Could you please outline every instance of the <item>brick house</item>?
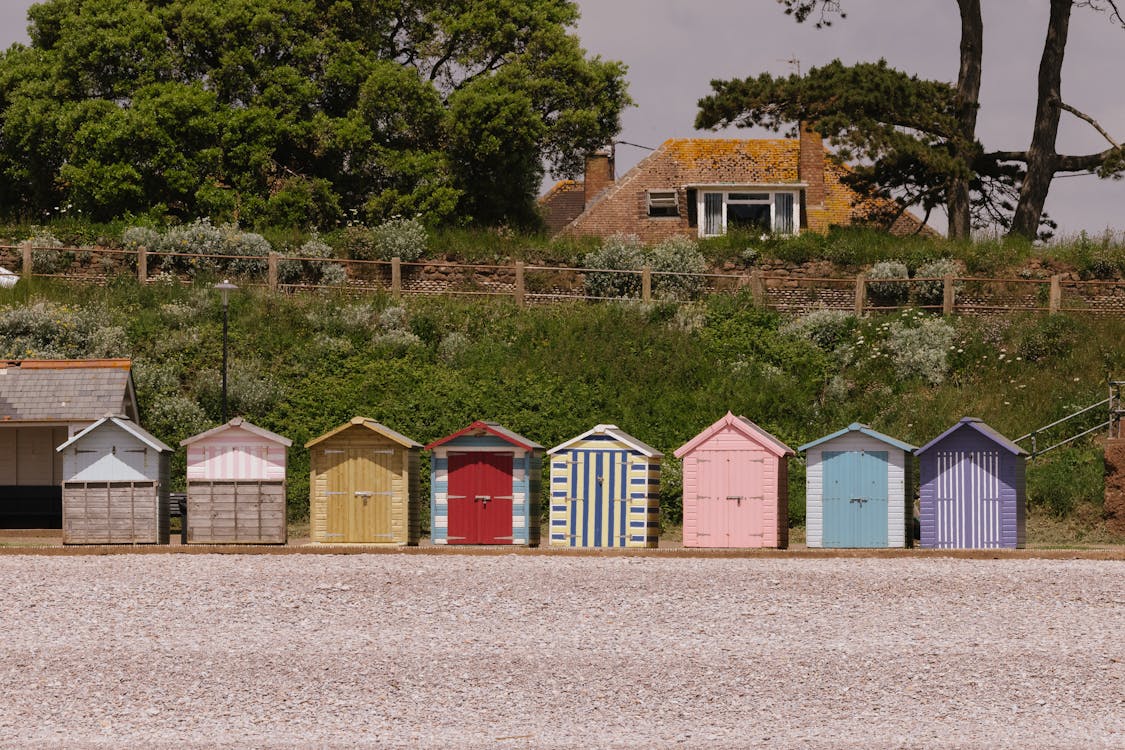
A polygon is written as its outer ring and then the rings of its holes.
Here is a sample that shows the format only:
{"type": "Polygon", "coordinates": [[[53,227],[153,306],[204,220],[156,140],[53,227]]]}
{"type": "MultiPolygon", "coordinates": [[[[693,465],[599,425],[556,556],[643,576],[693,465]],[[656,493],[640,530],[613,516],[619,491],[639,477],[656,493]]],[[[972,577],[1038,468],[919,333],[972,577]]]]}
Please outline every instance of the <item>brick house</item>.
{"type": "MultiPolygon", "coordinates": [[[[736,227],[792,235],[803,231],[826,232],[830,226],[857,223],[891,204],[885,200],[862,197],[840,181],[849,168],[825,152],[820,136],[803,130],[800,139],[669,139],[619,179],[615,179],[613,155],[604,152],[588,156],[584,181],[560,181],[539,200],[544,219],[550,233],[579,236],[606,236],[618,233],[637,235],[643,242],[656,242],[677,234],[690,237],[719,236],[736,227]]],[[[919,231],[934,233],[914,216],[904,212],[889,229],[901,236],[919,231]]]]}

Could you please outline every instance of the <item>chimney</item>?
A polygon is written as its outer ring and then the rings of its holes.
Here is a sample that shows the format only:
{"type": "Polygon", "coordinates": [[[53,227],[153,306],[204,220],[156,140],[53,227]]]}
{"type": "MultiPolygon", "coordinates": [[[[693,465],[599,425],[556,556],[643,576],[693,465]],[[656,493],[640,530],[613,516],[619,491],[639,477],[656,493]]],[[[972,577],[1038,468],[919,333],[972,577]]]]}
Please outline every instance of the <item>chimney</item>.
{"type": "Polygon", "coordinates": [[[584,191],[584,205],[589,206],[594,198],[601,192],[612,185],[615,180],[614,156],[611,152],[602,150],[588,155],[585,162],[584,191]]]}
{"type": "Polygon", "coordinates": [[[801,181],[807,184],[806,193],[806,205],[813,208],[823,208],[826,200],[825,171],[825,154],[821,136],[801,123],[799,127],[799,149],[798,176],[801,181]]]}

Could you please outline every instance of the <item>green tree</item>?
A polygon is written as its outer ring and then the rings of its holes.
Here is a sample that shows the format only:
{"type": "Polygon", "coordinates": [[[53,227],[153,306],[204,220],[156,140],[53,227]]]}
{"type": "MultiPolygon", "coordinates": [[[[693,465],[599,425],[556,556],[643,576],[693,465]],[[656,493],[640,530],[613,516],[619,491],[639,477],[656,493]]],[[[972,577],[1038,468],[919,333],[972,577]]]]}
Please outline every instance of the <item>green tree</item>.
{"type": "MultiPolygon", "coordinates": [[[[1024,151],[986,151],[976,137],[984,35],[980,0],[956,0],[961,21],[960,62],[957,84],[921,80],[891,68],[883,61],[846,66],[838,61],[810,70],[806,76],[775,78],[767,74],[744,80],[712,82],[714,94],[701,100],[697,126],[760,125],[777,129],[800,122],[831,138],[844,158],[859,158],[864,162],[849,179],[857,187],[897,198],[901,209],[917,202],[928,212],[941,205],[948,211],[950,237],[967,238],[974,225],[994,224],[1009,227],[1012,234],[1034,239],[1041,228],[1054,226],[1043,210],[1051,181],[1058,173],[1093,171],[1104,177],[1119,177],[1125,167],[1125,153],[1094,119],[1066,104],[1061,97],[1061,71],[1071,11],[1076,4],[1106,13],[1116,24],[1125,25],[1115,0],[1053,0],[1039,73],[1038,104],[1030,147],[1024,151]],[[1092,124],[1108,140],[1109,148],[1094,154],[1066,156],[1055,152],[1058,124],[1062,111],[1068,111],[1092,124]]],[[[777,0],[799,23],[815,17],[817,26],[830,26],[834,17],[845,17],[839,0],[777,0]]]]}
{"type": "Polygon", "coordinates": [[[421,215],[427,222],[528,221],[534,216],[534,196],[545,167],[562,176],[575,173],[585,152],[614,138],[621,110],[629,104],[622,64],[587,55],[572,32],[579,12],[570,0],[100,0],[45,0],[29,9],[30,46],[16,45],[0,54],[0,202],[10,212],[36,217],[67,203],[99,219],[131,212],[165,211],[184,218],[203,214],[252,222],[331,224],[354,208],[374,223],[394,214],[421,215]]]}

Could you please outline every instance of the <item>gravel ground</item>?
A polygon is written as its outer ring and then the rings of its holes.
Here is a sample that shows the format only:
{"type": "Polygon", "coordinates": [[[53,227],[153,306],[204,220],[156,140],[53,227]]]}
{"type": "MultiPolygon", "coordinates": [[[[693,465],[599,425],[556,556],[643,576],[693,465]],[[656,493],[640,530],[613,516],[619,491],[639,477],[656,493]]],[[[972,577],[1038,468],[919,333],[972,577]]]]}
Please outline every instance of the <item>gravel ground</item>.
{"type": "Polygon", "coordinates": [[[1125,742],[1125,561],[901,559],[699,559],[423,556],[394,555],[343,556],[0,556],[0,744],[4,747],[540,747],[1123,748],[1125,742]]]}

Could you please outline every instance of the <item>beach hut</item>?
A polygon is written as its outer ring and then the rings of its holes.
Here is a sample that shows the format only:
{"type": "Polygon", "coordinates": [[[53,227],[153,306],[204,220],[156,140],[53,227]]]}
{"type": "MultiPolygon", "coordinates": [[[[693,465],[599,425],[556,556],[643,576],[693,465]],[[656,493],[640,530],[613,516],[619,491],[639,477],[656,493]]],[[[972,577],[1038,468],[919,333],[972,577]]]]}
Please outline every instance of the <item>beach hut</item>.
{"type": "Polygon", "coordinates": [[[237,417],[222,425],[184,440],[179,444],[187,449],[186,464],[187,488],[187,543],[284,544],[287,539],[286,506],[286,458],[290,440],[237,417]]]}
{"type": "Polygon", "coordinates": [[[62,511],[64,544],[166,544],[169,540],[169,460],[173,450],[125,417],[107,416],[93,423],[57,448],[62,457],[62,511]]]}
{"type": "Polygon", "coordinates": [[[615,425],[602,424],[549,450],[551,468],[550,545],[555,546],[586,547],[657,547],[659,535],[659,484],[662,453],[627,434],[615,425]]]}
{"type": "Polygon", "coordinates": [[[755,547],[785,548],[788,544],[788,488],[787,457],[794,454],[793,450],[748,419],[728,413],[674,452],[683,462],[683,543],[685,547],[741,548],[755,547]]]}
{"type": "Polygon", "coordinates": [[[312,541],[324,543],[372,543],[402,545],[417,544],[420,534],[420,497],[419,460],[420,444],[369,418],[356,417],[308,443],[310,466],[310,534],[312,541]]]}
{"type": "Polygon", "coordinates": [[[914,446],[878,432],[863,424],[853,423],[845,428],[799,447],[807,456],[806,481],[806,546],[811,547],[842,548],[908,547],[912,540],[913,520],[913,494],[910,480],[914,446]]]}
{"type": "Polygon", "coordinates": [[[1026,452],[978,419],[966,417],[915,452],[919,461],[921,546],[925,548],[1018,548],[1024,546],[1026,514],[1025,476],[1026,452]]]}
{"type": "Polygon", "coordinates": [[[476,421],[463,429],[425,446],[431,452],[431,537],[434,544],[505,544],[538,546],[540,537],[540,507],[539,500],[543,447],[493,422],[476,421]]]}

